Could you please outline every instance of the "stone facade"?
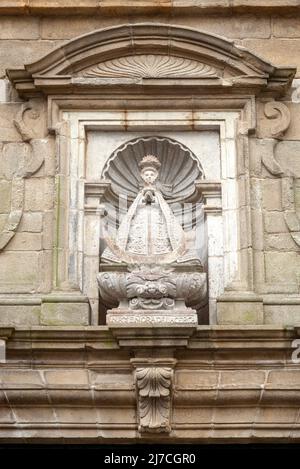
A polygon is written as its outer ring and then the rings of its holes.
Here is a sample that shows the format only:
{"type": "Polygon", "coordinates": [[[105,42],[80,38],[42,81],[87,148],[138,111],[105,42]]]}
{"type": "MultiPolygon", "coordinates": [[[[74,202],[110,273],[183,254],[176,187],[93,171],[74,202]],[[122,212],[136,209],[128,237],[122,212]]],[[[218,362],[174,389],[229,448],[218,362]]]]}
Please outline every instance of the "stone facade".
{"type": "Polygon", "coordinates": [[[214,1],[192,0],[140,1],[94,0],[76,1],[2,0],[0,7],[0,346],[0,438],[6,442],[101,442],[124,441],[204,442],[299,441],[299,407],[300,365],[297,354],[300,320],[300,161],[300,69],[299,40],[300,8],[297,1],[214,1]],[[107,305],[98,290],[101,232],[107,204],[114,204],[117,188],[126,186],[126,163],[135,154],[155,148],[165,156],[164,176],[166,204],[171,202],[202,203],[203,222],[196,242],[205,274],[191,265],[185,276],[207,275],[207,303],[197,309],[199,325],[195,322],[195,312],[170,321],[168,309],[155,315],[123,312],[106,314],[107,305]],[[176,169],[170,157],[175,153],[186,162],[185,185],[178,183],[178,193],[167,185],[185,171],[183,165],[176,169]]]}

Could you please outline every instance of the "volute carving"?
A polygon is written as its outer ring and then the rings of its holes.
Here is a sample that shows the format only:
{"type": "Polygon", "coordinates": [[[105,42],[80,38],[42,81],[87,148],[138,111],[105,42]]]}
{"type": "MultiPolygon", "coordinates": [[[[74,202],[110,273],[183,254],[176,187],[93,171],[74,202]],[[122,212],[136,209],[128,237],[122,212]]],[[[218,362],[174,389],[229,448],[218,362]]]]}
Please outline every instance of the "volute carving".
{"type": "Polygon", "coordinates": [[[274,124],[271,129],[271,135],[276,138],[266,140],[260,145],[262,162],[266,169],[274,176],[281,178],[282,206],[284,211],[284,219],[292,237],[296,244],[300,247],[300,220],[296,210],[296,205],[294,187],[295,178],[293,174],[290,170],[284,170],[275,158],[276,148],[285,131],[286,131],[290,123],[290,114],[289,110],[285,104],[280,102],[267,102],[264,108],[264,114],[269,118],[274,120],[274,124]]]}
{"type": "Polygon", "coordinates": [[[266,103],[264,107],[264,114],[268,119],[272,120],[271,131],[271,136],[275,138],[281,138],[289,126],[290,124],[290,114],[289,110],[285,104],[281,102],[276,101],[272,101],[266,103]]]}
{"type": "Polygon", "coordinates": [[[33,140],[33,135],[31,130],[25,125],[24,118],[24,113],[31,110],[31,118],[36,119],[39,117],[39,112],[32,107],[29,103],[25,103],[21,108],[13,122],[21,137],[23,143],[9,143],[2,147],[2,151],[7,153],[7,158],[11,153],[19,152],[18,165],[12,176],[11,185],[11,207],[5,224],[0,234],[0,252],[5,247],[15,234],[20,223],[22,217],[24,205],[24,190],[25,186],[24,179],[29,177],[35,173],[42,165],[44,161],[44,144],[43,140],[33,140]]]}

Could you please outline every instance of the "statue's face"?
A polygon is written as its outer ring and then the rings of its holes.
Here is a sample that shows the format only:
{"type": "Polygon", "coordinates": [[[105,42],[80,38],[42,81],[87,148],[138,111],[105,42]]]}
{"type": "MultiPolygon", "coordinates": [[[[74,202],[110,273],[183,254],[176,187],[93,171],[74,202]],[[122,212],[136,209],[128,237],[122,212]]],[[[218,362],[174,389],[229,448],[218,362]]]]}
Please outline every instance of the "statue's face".
{"type": "Polygon", "coordinates": [[[142,173],[141,176],[144,182],[148,184],[151,184],[155,182],[158,176],[158,171],[157,173],[156,169],[148,168],[149,169],[145,169],[142,173]]]}

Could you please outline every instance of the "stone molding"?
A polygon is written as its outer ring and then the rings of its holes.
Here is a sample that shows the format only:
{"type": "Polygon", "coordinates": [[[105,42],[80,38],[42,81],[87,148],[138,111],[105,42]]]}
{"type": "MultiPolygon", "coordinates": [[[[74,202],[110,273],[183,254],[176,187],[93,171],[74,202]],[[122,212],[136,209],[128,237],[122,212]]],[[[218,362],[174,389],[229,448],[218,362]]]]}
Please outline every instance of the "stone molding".
{"type": "Polygon", "coordinates": [[[73,16],[80,15],[92,15],[99,14],[109,16],[115,13],[117,8],[119,14],[146,13],[169,13],[181,15],[184,14],[202,15],[216,13],[232,13],[236,12],[241,13],[255,13],[260,12],[288,14],[299,12],[299,3],[295,0],[269,0],[265,3],[258,0],[222,0],[202,0],[186,0],[182,1],[178,0],[85,0],[77,1],[75,6],[67,0],[44,0],[2,0],[0,8],[1,15],[39,15],[43,16],[56,15],[69,15],[73,16]]]}
{"type": "Polygon", "coordinates": [[[276,67],[249,52],[244,48],[220,37],[188,28],[156,23],[140,23],[106,28],[79,37],[63,45],[36,62],[25,66],[23,70],[8,70],[8,75],[21,96],[39,95],[41,91],[46,95],[71,90],[73,94],[79,92],[94,93],[101,87],[117,87],[121,85],[132,87],[149,86],[196,86],[198,91],[210,89],[216,90],[226,88],[226,95],[232,90],[251,90],[253,95],[262,90],[280,94],[289,86],[295,73],[295,67],[276,67]],[[192,63],[198,69],[198,77],[192,79],[187,69],[182,77],[182,68],[177,66],[170,76],[170,67],[162,68],[159,76],[153,77],[138,73],[136,77],[128,77],[128,67],[120,69],[120,64],[132,59],[128,56],[145,57],[149,50],[149,41],[155,44],[157,55],[174,62],[181,60],[185,63],[192,63]],[[85,69],[91,70],[107,69],[107,59],[110,63],[110,70],[118,64],[118,79],[116,76],[93,78],[75,76],[85,69]],[[203,68],[208,71],[209,66],[217,71],[212,77],[202,76],[199,72],[203,68]]]}
{"type": "MultiPolygon", "coordinates": [[[[121,441],[134,442],[137,438],[146,442],[156,438],[156,434],[148,431],[139,432],[139,420],[136,413],[137,401],[135,370],[154,368],[167,368],[166,395],[167,400],[165,409],[169,412],[166,417],[173,432],[158,433],[159,442],[183,442],[218,441],[235,442],[300,441],[298,413],[300,402],[300,365],[292,362],[293,341],[299,337],[299,327],[289,328],[261,326],[253,327],[200,326],[194,332],[185,351],[180,350],[175,361],[166,350],[151,348],[151,357],[145,353],[145,342],[134,348],[136,358],[132,358],[132,349],[121,349],[107,327],[93,327],[34,327],[0,331],[1,335],[7,336],[7,363],[0,365],[1,389],[6,394],[0,405],[2,421],[0,431],[0,440],[11,441],[21,437],[27,442],[42,441],[99,442],[121,441]],[[22,355],[22,370],[15,365],[22,355]]],[[[145,386],[138,386],[138,392],[144,392],[143,399],[149,400],[150,381],[145,386]]],[[[153,399],[159,399],[163,392],[157,392],[153,399]]]]}

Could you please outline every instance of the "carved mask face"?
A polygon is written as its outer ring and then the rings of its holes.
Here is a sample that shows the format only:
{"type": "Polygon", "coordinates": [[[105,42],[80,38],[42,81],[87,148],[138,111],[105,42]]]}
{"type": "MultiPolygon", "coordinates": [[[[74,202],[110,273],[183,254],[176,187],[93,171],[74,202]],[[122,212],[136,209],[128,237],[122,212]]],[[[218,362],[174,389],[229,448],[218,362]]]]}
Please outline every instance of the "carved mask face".
{"type": "Polygon", "coordinates": [[[156,180],[158,176],[158,173],[156,169],[152,168],[147,168],[142,171],[141,176],[143,180],[146,184],[153,184],[156,180]]]}

